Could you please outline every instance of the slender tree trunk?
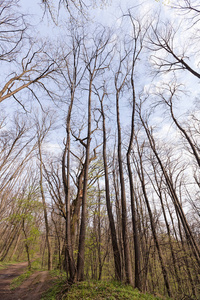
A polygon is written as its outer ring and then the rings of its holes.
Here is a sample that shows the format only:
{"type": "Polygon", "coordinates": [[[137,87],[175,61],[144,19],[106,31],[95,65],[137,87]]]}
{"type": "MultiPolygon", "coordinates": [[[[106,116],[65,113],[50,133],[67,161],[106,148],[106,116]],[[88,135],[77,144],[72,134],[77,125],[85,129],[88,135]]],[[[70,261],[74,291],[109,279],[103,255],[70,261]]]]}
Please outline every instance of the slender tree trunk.
{"type": "Polygon", "coordinates": [[[192,141],[192,140],[186,131],[179,123],[174,115],[172,104],[172,99],[169,100],[171,100],[170,107],[170,112],[173,120],[178,129],[181,131],[191,148],[193,154],[196,160],[199,167],[200,167],[200,158],[198,153],[198,149],[197,151],[196,148],[193,142],[192,141]]]}
{"type": "Polygon", "coordinates": [[[97,227],[98,225],[97,232],[98,232],[97,237],[97,243],[98,259],[98,280],[101,280],[102,270],[102,266],[101,249],[101,241],[102,243],[101,234],[101,191],[99,181],[99,179],[97,183],[98,185],[98,204],[97,217],[98,215],[97,222],[98,222],[97,227]]]}
{"type": "Polygon", "coordinates": [[[178,213],[184,229],[186,237],[190,245],[197,262],[198,266],[200,266],[200,251],[191,231],[190,227],[185,216],[184,212],[180,203],[172,182],[169,176],[168,175],[166,170],[162,163],[155,146],[155,142],[147,126],[143,120],[141,116],[140,115],[141,120],[150,144],[151,148],[153,151],[162,171],[171,196],[171,198],[176,209],[178,213]]]}
{"type": "Polygon", "coordinates": [[[1,256],[0,261],[6,260],[5,259],[7,256],[11,247],[15,240],[16,236],[18,236],[19,233],[21,229],[21,224],[17,224],[19,225],[15,227],[13,231],[12,231],[10,236],[4,245],[4,247],[1,253],[1,256]]]}
{"type": "Polygon", "coordinates": [[[121,205],[119,197],[119,190],[118,177],[116,173],[114,161],[116,160],[114,158],[113,160],[113,171],[112,169],[113,181],[114,189],[116,201],[116,213],[117,221],[116,228],[117,238],[119,246],[119,250],[121,262],[121,266],[122,280],[123,280],[125,272],[124,263],[124,255],[122,237],[122,229],[121,210],[121,205]]]}
{"type": "Polygon", "coordinates": [[[149,202],[146,190],[143,169],[142,157],[139,148],[138,150],[139,158],[140,170],[137,165],[137,167],[139,178],[140,179],[143,193],[147,208],[150,220],[151,228],[154,240],[157,250],[161,266],[164,281],[169,298],[170,297],[172,296],[170,288],[168,276],[167,271],[165,267],[158,240],[155,228],[154,219],[153,221],[153,216],[149,202]]]}
{"type": "Polygon", "coordinates": [[[78,223],[80,216],[80,208],[82,203],[83,191],[83,185],[84,167],[84,163],[78,178],[78,190],[76,198],[73,202],[72,207],[71,225],[71,235],[72,247],[74,247],[77,233],[78,231],[78,223]]]}
{"type": "Polygon", "coordinates": [[[110,190],[108,172],[107,160],[106,147],[107,138],[106,135],[105,116],[103,108],[103,98],[101,101],[101,111],[103,122],[103,153],[104,167],[105,177],[104,175],[105,180],[106,198],[106,203],[109,221],[110,229],[111,231],[112,245],[114,257],[115,267],[115,274],[117,279],[121,281],[122,279],[121,261],[120,254],[118,246],[116,231],[114,221],[112,210],[112,208],[110,198],[110,190]]]}
{"type": "Polygon", "coordinates": [[[128,236],[127,219],[126,197],[125,190],[125,186],[123,170],[121,148],[122,141],[121,140],[121,128],[119,110],[119,93],[117,89],[116,96],[116,105],[117,119],[118,139],[118,153],[119,173],[120,177],[121,193],[122,216],[122,234],[123,238],[124,254],[125,264],[126,282],[130,284],[132,284],[132,275],[131,264],[130,253],[128,236]]]}
{"type": "Polygon", "coordinates": [[[21,238],[21,232],[20,232],[17,239],[14,249],[9,259],[10,262],[13,258],[18,248],[19,243],[21,238]]]}
{"type": "Polygon", "coordinates": [[[45,236],[43,244],[42,242],[43,249],[42,254],[42,259],[41,266],[43,269],[44,265],[45,257],[46,241],[46,234],[45,236]]]}
{"type": "Polygon", "coordinates": [[[65,225],[66,225],[65,229],[66,247],[66,256],[67,262],[69,265],[69,270],[70,276],[69,281],[73,282],[74,280],[76,270],[75,265],[75,261],[74,261],[72,245],[71,238],[71,224],[70,203],[70,134],[71,130],[70,128],[71,114],[73,105],[74,97],[73,89],[71,89],[71,100],[68,111],[66,124],[67,138],[67,139],[62,159],[62,172],[63,182],[65,194],[65,201],[66,217],[65,221],[66,221],[65,225]],[[66,173],[65,165],[66,155],[67,157],[67,171],[66,173]]]}
{"type": "Polygon", "coordinates": [[[137,216],[135,207],[134,190],[133,177],[131,167],[131,160],[130,160],[133,143],[134,135],[135,121],[135,104],[136,106],[135,99],[135,91],[133,79],[133,73],[132,75],[131,81],[132,87],[132,94],[133,92],[132,99],[133,102],[132,113],[131,132],[129,145],[127,153],[127,163],[129,179],[130,190],[131,204],[132,219],[133,229],[134,250],[135,258],[135,287],[141,290],[142,285],[141,282],[140,259],[140,248],[138,234],[137,216]]]}
{"type": "MultiPolygon", "coordinates": [[[[191,269],[188,258],[188,254],[185,245],[185,241],[182,234],[181,224],[179,216],[177,210],[176,213],[178,221],[178,226],[182,249],[181,249],[183,252],[184,253],[183,258],[186,268],[187,272],[188,280],[190,282],[193,295],[198,296],[196,292],[195,284],[193,278],[191,271],[191,269]]],[[[186,287],[185,292],[188,292],[186,287]]],[[[188,286],[188,281],[187,283],[188,286]]]]}
{"type": "Polygon", "coordinates": [[[56,222],[53,218],[53,215],[52,218],[51,218],[54,224],[56,235],[58,246],[58,267],[60,270],[61,266],[61,249],[60,240],[59,233],[58,231],[56,222]]]}
{"type": "Polygon", "coordinates": [[[30,255],[29,248],[27,240],[27,236],[25,228],[25,223],[23,218],[22,225],[22,229],[24,234],[25,240],[25,247],[27,255],[28,265],[28,269],[31,270],[31,266],[30,255]]]}
{"type": "Polygon", "coordinates": [[[46,240],[48,252],[48,270],[52,269],[51,268],[51,249],[49,239],[49,228],[47,212],[45,197],[44,193],[43,184],[42,163],[43,164],[41,148],[41,141],[39,137],[38,144],[39,151],[40,169],[40,188],[42,200],[44,216],[45,223],[46,235],[46,240]]]}
{"type": "Polygon", "coordinates": [[[84,260],[85,246],[86,226],[86,215],[87,199],[87,195],[88,175],[90,156],[90,152],[91,132],[91,104],[92,88],[93,74],[90,74],[89,92],[88,99],[88,126],[87,137],[86,154],[84,171],[83,192],[82,206],[81,223],[80,227],[79,244],[78,250],[77,267],[77,280],[79,281],[83,280],[84,276],[84,260]]]}

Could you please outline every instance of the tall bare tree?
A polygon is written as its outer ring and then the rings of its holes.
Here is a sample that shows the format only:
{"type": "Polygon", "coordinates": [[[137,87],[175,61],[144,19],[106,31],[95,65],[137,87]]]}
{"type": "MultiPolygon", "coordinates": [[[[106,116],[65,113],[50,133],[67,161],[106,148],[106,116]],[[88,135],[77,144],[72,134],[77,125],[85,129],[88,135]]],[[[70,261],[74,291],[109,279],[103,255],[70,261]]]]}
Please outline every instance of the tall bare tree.
{"type": "Polygon", "coordinates": [[[48,270],[50,270],[52,266],[51,265],[51,250],[50,243],[49,238],[50,240],[49,230],[49,226],[47,209],[47,205],[45,197],[44,187],[43,180],[43,164],[42,149],[42,145],[44,141],[45,138],[49,132],[51,130],[53,121],[51,115],[50,117],[48,112],[48,114],[42,116],[42,123],[38,120],[36,120],[37,137],[38,143],[39,164],[40,176],[39,182],[43,208],[44,215],[46,234],[46,241],[48,252],[48,270]]]}
{"type": "Polygon", "coordinates": [[[61,72],[64,76],[65,81],[70,92],[70,99],[66,121],[66,127],[67,137],[65,146],[62,158],[62,173],[64,189],[65,193],[66,229],[66,254],[67,254],[66,258],[69,265],[70,281],[73,282],[74,280],[76,269],[75,263],[73,255],[73,247],[71,237],[71,219],[70,196],[70,155],[71,125],[71,118],[73,106],[75,98],[75,93],[77,87],[80,83],[84,74],[80,69],[80,55],[82,43],[82,38],[78,34],[78,32],[73,32],[72,35],[71,55],[66,56],[66,76],[64,72],[61,72]],[[65,166],[66,156],[67,158],[67,173],[65,166]]]}
{"type": "Polygon", "coordinates": [[[82,210],[80,230],[79,243],[78,255],[77,264],[77,280],[83,280],[84,276],[84,256],[85,248],[86,226],[86,218],[87,196],[88,174],[90,158],[90,147],[92,130],[91,129],[91,115],[92,101],[93,85],[95,78],[105,70],[109,65],[110,58],[109,51],[106,51],[110,40],[110,36],[104,28],[100,28],[92,39],[93,45],[91,49],[87,49],[85,43],[84,46],[83,58],[87,69],[88,79],[88,101],[87,106],[88,110],[87,121],[87,142],[85,146],[86,150],[86,154],[84,166],[83,194],[82,205],[82,210]]]}
{"type": "Polygon", "coordinates": [[[126,281],[128,283],[132,283],[132,272],[130,256],[129,241],[128,237],[127,218],[127,211],[126,198],[125,185],[123,165],[122,154],[122,135],[121,130],[120,111],[119,107],[120,97],[123,90],[126,84],[127,78],[131,69],[128,65],[128,61],[130,50],[128,51],[124,51],[124,53],[119,53],[119,61],[117,70],[115,74],[115,90],[116,104],[117,126],[117,132],[118,142],[117,146],[118,150],[118,156],[119,172],[121,192],[121,197],[122,219],[122,232],[124,252],[125,265],[126,281]]]}
{"type": "Polygon", "coordinates": [[[122,270],[120,253],[118,245],[117,237],[114,220],[111,203],[110,196],[109,172],[108,169],[107,156],[106,149],[107,143],[106,126],[105,119],[104,106],[103,101],[106,95],[106,91],[104,89],[102,96],[99,95],[98,91],[96,91],[98,95],[100,101],[101,107],[102,122],[103,132],[103,154],[104,168],[105,176],[104,174],[105,180],[105,181],[106,203],[109,221],[111,233],[112,243],[113,252],[114,256],[115,268],[115,273],[116,277],[118,280],[122,280],[122,270]]]}

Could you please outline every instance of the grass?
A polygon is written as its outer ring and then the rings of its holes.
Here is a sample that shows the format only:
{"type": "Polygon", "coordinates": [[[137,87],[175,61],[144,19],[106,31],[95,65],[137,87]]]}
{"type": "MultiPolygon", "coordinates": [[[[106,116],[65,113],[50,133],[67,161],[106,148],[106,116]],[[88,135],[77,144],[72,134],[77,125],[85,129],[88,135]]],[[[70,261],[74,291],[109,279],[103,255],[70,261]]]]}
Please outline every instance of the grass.
{"type": "Polygon", "coordinates": [[[13,290],[20,286],[26,279],[30,277],[30,275],[34,272],[30,271],[26,271],[26,272],[17,277],[13,279],[10,286],[11,290],[13,290]]]}
{"type": "MultiPolygon", "coordinates": [[[[13,290],[21,285],[23,282],[24,281],[32,274],[32,271],[26,271],[26,272],[17,277],[13,279],[10,285],[11,290],[13,290]]],[[[10,265],[19,263],[21,261],[11,261],[7,262],[0,262],[0,270],[5,269],[10,266],[10,265]]]]}
{"type": "MultiPolygon", "coordinates": [[[[21,283],[31,275],[31,272],[29,271],[26,271],[25,273],[21,275],[14,279],[13,280],[10,285],[11,290],[15,290],[14,289],[21,285],[21,283]],[[30,275],[29,273],[30,272],[30,275]]],[[[20,263],[22,261],[12,261],[6,262],[2,261],[4,262],[0,262],[0,270],[5,269],[11,265],[20,263]]]]}
{"type": "MultiPolygon", "coordinates": [[[[1,269],[5,269],[9,266],[14,264],[18,264],[22,262],[27,262],[27,260],[14,260],[10,261],[4,261],[0,262],[0,271],[1,269]]],[[[39,259],[35,259],[31,264],[32,268],[36,270],[37,268],[37,270],[41,269],[41,264],[39,259]]]]}
{"type": "Polygon", "coordinates": [[[31,263],[31,270],[27,270],[22,274],[19,276],[13,279],[10,285],[10,289],[13,290],[20,286],[23,282],[31,276],[35,271],[40,270],[41,270],[40,264],[39,260],[36,260],[31,263]]]}
{"type": "Polygon", "coordinates": [[[43,300],[53,300],[57,299],[68,300],[123,300],[138,300],[136,299],[145,300],[159,300],[167,298],[162,298],[158,297],[148,294],[142,294],[136,289],[129,285],[125,285],[119,282],[111,281],[112,282],[100,281],[86,281],[74,284],[67,290],[66,284],[66,280],[58,280],[55,284],[50,290],[46,292],[42,299],[43,300]]]}
{"type": "Polygon", "coordinates": [[[66,283],[67,279],[66,274],[65,272],[61,272],[60,270],[53,270],[49,272],[50,275],[55,278],[56,276],[57,278],[54,283],[52,287],[46,292],[44,294],[41,300],[55,300],[57,295],[63,292],[64,289],[66,289],[66,283]]]}
{"type": "Polygon", "coordinates": [[[0,262],[0,270],[3,269],[5,269],[10,265],[19,263],[19,261],[12,261],[6,262],[2,261],[4,262],[0,262]]]}

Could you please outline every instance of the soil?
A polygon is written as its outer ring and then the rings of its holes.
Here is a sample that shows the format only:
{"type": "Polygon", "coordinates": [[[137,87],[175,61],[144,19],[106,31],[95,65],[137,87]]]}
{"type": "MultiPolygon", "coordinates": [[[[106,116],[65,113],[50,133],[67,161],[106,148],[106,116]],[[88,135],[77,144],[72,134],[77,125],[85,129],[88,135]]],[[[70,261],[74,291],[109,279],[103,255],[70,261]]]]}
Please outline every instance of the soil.
{"type": "Polygon", "coordinates": [[[18,264],[14,264],[9,266],[5,269],[4,270],[0,270],[0,300],[40,300],[44,292],[51,287],[53,280],[50,276],[48,271],[35,272],[27,279],[23,282],[21,286],[15,289],[14,291],[10,290],[10,284],[15,277],[17,277],[22,274],[25,270],[27,266],[27,263],[20,263],[18,264]]]}

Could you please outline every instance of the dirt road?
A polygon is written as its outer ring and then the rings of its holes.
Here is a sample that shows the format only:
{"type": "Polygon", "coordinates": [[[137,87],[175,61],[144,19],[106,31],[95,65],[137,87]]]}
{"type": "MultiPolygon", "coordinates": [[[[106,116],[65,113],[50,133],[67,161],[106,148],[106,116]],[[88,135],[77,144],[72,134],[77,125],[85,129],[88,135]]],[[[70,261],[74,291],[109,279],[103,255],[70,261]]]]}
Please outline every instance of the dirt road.
{"type": "Polygon", "coordinates": [[[48,271],[36,272],[30,276],[27,280],[23,282],[21,286],[13,291],[10,290],[10,284],[13,279],[23,273],[26,267],[27,267],[27,263],[18,263],[20,264],[10,265],[7,269],[1,270],[0,271],[0,300],[40,300],[44,291],[45,291],[50,287],[52,282],[52,278],[49,275],[48,271]]]}

